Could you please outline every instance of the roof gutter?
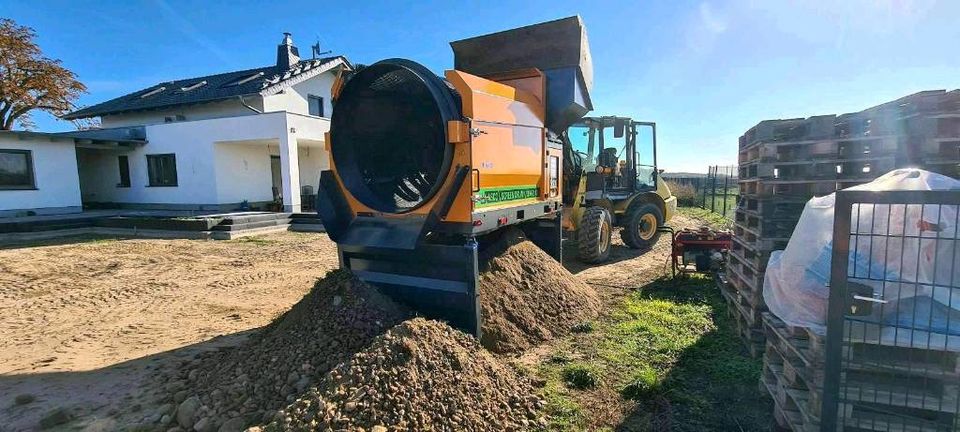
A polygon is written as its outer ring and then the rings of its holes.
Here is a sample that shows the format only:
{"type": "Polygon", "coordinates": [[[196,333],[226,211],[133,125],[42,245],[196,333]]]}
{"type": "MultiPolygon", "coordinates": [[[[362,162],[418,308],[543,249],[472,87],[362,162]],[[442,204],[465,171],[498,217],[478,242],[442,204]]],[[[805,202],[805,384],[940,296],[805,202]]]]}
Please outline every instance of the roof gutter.
{"type": "Polygon", "coordinates": [[[260,114],[264,113],[262,111],[250,105],[244,100],[244,96],[242,95],[238,95],[238,99],[243,106],[247,108],[256,113],[260,114]]]}

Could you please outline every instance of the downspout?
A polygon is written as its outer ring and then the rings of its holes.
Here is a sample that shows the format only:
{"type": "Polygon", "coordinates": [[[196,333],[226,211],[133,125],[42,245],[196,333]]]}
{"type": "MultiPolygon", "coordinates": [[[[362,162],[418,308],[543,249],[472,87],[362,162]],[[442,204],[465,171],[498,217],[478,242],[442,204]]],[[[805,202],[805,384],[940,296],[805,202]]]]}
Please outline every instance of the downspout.
{"type": "Polygon", "coordinates": [[[245,102],[243,95],[238,95],[238,99],[243,106],[258,114],[262,114],[263,112],[245,102]]]}

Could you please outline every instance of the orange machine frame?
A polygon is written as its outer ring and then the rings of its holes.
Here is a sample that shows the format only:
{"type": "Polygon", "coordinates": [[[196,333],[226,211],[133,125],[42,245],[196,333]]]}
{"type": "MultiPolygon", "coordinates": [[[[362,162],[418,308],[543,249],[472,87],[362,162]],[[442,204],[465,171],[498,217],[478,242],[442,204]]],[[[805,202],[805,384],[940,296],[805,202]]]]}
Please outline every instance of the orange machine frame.
{"type": "MultiPolygon", "coordinates": [[[[361,214],[389,219],[425,217],[451,193],[457,194],[440,222],[462,227],[471,227],[468,231],[478,233],[557,211],[561,206],[562,146],[548,141],[545,126],[545,77],[538,69],[523,69],[485,78],[454,70],[445,71],[445,78],[457,91],[461,97],[463,121],[449,121],[447,127],[447,139],[454,149],[449,171],[440,190],[423,205],[407,213],[400,214],[384,213],[370,208],[355,198],[336,174],[336,179],[354,217],[361,214]],[[470,167],[471,173],[457,191],[453,191],[455,174],[462,167],[470,167]]],[[[337,168],[330,155],[330,168],[335,174],[337,168]]],[[[328,132],[326,139],[327,151],[332,143],[328,132]]]]}

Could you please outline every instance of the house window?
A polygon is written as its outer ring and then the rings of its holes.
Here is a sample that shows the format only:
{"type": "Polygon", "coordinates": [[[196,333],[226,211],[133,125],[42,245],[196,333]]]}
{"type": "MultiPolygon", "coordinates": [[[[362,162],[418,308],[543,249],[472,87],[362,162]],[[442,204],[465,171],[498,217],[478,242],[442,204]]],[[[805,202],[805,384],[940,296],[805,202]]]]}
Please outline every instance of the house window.
{"type": "Polygon", "coordinates": [[[118,158],[120,181],[116,186],[124,188],[131,186],[130,178],[129,163],[128,156],[124,155],[120,155],[118,158]]]}
{"type": "Polygon", "coordinates": [[[149,180],[149,186],[154,187],[177,186],[177,180],[176,159],[175,154],[159,154],[155,155],[147,155],[148,174],[149,180]]]}
{"type": "Polygon", "coordinates": [[[0,149],[0,189],[35,189],[35,181],[33,164],[31,151],[27,150],[12,150],[0,149]]]}
{"type": "Polygon", "coordinates": [[[324,109],[323,98],[318,96],[312,95],[308,95],[309,114],[313,116],[324,117],[324,109]]]}

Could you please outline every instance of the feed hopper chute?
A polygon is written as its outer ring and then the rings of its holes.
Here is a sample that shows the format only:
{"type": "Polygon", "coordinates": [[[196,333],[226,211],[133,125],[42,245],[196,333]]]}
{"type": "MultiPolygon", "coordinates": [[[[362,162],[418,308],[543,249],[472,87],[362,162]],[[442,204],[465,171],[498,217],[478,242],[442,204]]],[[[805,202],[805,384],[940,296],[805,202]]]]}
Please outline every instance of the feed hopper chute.
{"type": "Polygon", "coordinates": [[[546,76],[546,125],[550,130],[559,133],[593,109],[589,94],[593,84],[593,66],[585,27],[579,15],[557,20],[456,41],[451,43],[455,58],[454,69],[480,76],[492,76],[507,71],[531,68],[539,69],[546,76]]]}
{"type": "MultiPolygon", "coordinates": [[[[448,320],[471,333],[479,334],[480,324],[477,297],[477,253],[489,235],[508,225],[519,225],[531,239],[559,260],[560,256],[561,173],[563,146],[546,127],[552,111],[549,104],[551,87],[551,69],[544,72],[531,63],[515,69],[474,71],[448,70],[441,78],[418,63],[402,59],[387,59],[358,70],[342,86],[336,96],[327,143],[330,155],[330,169],[322,172],[317,209],[331,238],[338,243],[342,266],[397,299],[420,310],[425,315],[448,320]]],[[[565,103],[560,116],[572,116],[571,103],[565,103]]],[[[584,72],[576,68],[572,73],[581,78],[584,72]]],[[[562,64],[557,71],[570,69],[562,64]]]]}

